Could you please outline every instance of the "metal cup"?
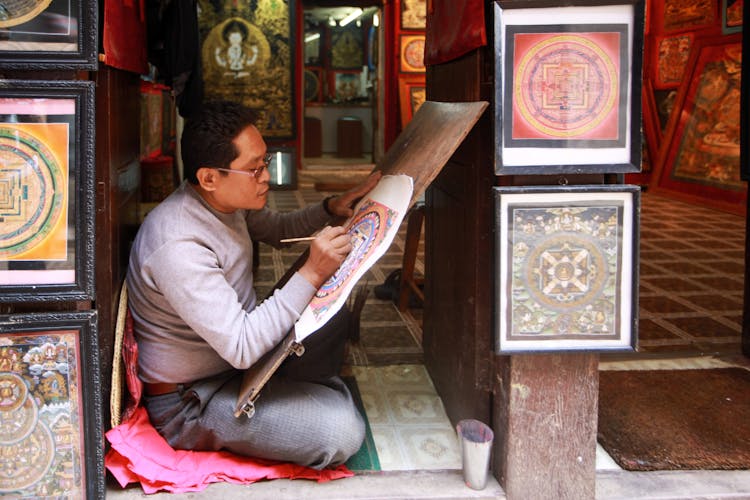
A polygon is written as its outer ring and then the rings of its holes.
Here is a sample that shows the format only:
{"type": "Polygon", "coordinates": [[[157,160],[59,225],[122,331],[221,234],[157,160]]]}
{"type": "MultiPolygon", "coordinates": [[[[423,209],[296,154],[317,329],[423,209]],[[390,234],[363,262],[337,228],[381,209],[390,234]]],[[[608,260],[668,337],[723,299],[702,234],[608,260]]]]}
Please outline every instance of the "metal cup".
{"type": "Polygon", "coordinates": [[[490,459],[494,433],[486,424],[474,419],[466,419],[458,422],[456,429],[461,449],[463,477],[467,486],[476,490],[481,490],[485,488],[487,482],[490,459]]]}

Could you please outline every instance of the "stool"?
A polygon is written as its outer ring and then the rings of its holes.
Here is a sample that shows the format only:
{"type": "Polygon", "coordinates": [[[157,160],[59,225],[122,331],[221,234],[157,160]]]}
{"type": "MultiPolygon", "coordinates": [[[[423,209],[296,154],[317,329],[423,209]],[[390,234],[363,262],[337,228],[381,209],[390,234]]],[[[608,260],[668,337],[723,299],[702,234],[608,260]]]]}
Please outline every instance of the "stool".
{"type": "Polygon", "coordinates": [[[363,153],[362,152],[363,133],[362,122],[358,117],[345,116],[338,119],[337,124],[337,156],[342,158],[361,157],[363,153]]]}
{"type": "Polygon", "coordinates": [[[414,270],[424,217],[424,205],[418,205],[413,208],[408,215],[407,226],[399,289],[399,295],[397,305],[399,311],[404,312],[408,307],[411,292],[424,304],[424,295],[420,285],[424,283],[424,278],[414,278],[414,270]]]}

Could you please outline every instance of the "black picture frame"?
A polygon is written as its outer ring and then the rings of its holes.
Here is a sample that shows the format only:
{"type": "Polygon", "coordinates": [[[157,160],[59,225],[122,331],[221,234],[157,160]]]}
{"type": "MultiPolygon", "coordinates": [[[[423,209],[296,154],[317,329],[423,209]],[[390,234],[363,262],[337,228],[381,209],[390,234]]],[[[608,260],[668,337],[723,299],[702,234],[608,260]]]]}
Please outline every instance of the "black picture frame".
{"type": "Polygon", "coordinates": [[[268,152],[271,156],[271,161],[268,167],[270,176],[269,185],[271,190],[293,190],[297,189],[296,149],[292,147],[281,147],[272,145],[268,147],[268,152]]]}
{"type": "MultiPolygon", "coordinates": [[[[3,340],[3,347],[0,351],[0,362],[6,366],[0,374],[5,388],[14,387],[18,396],[19,412],[26,414],[22,427],[27,434],[12,445],[22,452],[24,439],[34,442],[35,453],[26,461],[27,473],[15,478],[14,490],[19,496],[100,499],[105,497],[105,477],[103,452],[101,380],[97,330],[97,313],[93,311],[14,314],[0,316],[0,336],[3,340]]],[[[17,440],[24,433],[17,431],[14,436],[17,440]]]]}
{"type": "Polygon", "coordinates": [[[632,351],[637,350],[640,187],[632,185],[611,184],[601,185],[493,187],[495,202],[495,353],[500,354],[552,351],[632,351]]]}
{"type": "MultiPolygon", "coordinates": [[[[741,136],[740,147],[740,176],[741,180],[746,181],[750,180],[750,76],[750,57],[743,57],[741,65],[741,87],[740,132],[741,136]]],[[[743,6],[743,25],[750,26],[750,7],[745,3],[743,6]]],[[[742,50],[743,54],[750,54],[750,36],[743,36],[742,43],[742,50]]]]}
{"type": "Polygon", "coordinates": [[[3,208],[3,225],[0,229],[0,303],[49,301],[54,302],[94,300],[95,197],[94,82],[76,81],[0,80],[0,155],[6,156],[0,167],[0,178],[6,185],[8,197],[3,208]],[[44,161],[32,162],[31,153],[44,161]]]}
{"type": "Polygon", "coordinates": [[[644,8],[644,0],[606,1],[573,1],[564,6],[548,0],[523,2],[508,0],[494,2],[495,51],[497,55],[495,67],[495,175],[542,175],[639,172],[641,167],[642,84],[644,8]],[[542,64],[544,57],[551,61],[563,61],[566,51],[582,55],[572,66],[582,72],[565,81],[555,80],[559,75],[546,73],[551,66],[542,64]],[[570,49],[562,45],[563,41],[573,43],[582,50],[570,49]],[[566,92],[560,89],[568,82],[574,86],[566,92]],[[597,94],[590,88],[601,89],[597,94]]]}
{"type": "Polygon", "coordinates": [[[35,70],[64,69],[96,70],[98,65],[98,2],[91,0],[38,0],[37,4],[41,7],[48,3],[42,11],[31,11],[12,19],[0,23],[0,69],[35,70]]]}

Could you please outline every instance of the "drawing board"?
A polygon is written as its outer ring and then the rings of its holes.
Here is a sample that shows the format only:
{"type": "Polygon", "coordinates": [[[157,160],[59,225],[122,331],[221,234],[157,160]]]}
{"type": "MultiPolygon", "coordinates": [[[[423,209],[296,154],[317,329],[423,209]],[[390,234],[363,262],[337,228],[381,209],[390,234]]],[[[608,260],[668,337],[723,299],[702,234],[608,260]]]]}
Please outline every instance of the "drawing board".
{"type": "Polygon", "coordinates": [[[317,291],[295,326],[296,341],[300,342],[324,325],[341,307],[346,301],[356,283],[387,250],[397,232],[409,205],[409,201],[413,188],[413,180],[407,175],[388,175],[381,178],[377,186],[358,203],[345,226],[352,239],[352,250],[336,272],[317,291]]]}

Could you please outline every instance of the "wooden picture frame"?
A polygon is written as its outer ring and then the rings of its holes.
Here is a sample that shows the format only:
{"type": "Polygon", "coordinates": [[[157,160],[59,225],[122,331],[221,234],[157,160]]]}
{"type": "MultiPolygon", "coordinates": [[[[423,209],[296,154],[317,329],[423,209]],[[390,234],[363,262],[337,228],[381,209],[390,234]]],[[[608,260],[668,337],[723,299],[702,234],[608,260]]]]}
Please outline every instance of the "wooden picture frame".
{"type": "Polygon", "coordinates": [[[292,147],[280,147],[269,145],[268,152],[271,156],[271,162],[268,167],[270,176],[269,185],[272,190],[293,190],[297,189],[297,176],[296,149],[292,147]]]}
{"type": "Polygon", "coordinates": [[[5,424],[0,428],[0,439],[4,448],[3,469],[13,473],[3,477],[3,490],[25,497],[101,499],[105,497],[105,477],[103,451],[100,363],[97,338],[97,315],[94,311],[74,312],[19,314],[0,316],[0,368],[0,385],[3,389],[4,399],[5,424]],[[19,461],[19,455],[24,455],[27,460],[19,461]]]}
{"type": "Polygon", "coordinates": [[[17,2],[19,9],[5,19],[0,21],[0,68],[7,69],[30,70],[70,69],[96,70],[98,65],[97,53],[98,43],[98,2],[91,0],[35,0],[30,2],[17,2]]]}
{"type": "Polygon", "coordinates": [[[426,22],[427,0],[400,0],[400,26],[402,30],[426,30],[426,22]]]}
{"type": "Polygon", "coordinates": [[[650,79],[645,78],[643,84],[642,102],[643,122],[643,137],[645,150],[644,154],[645,158],[642,157],[642,170],[644,173],[653,171],[653,165],[658,157],[662,141],[662,133],[653,89],[650,79]]]}
{"type": "Polygon", "coordinates": [[[94,299],[94,208],[95,200],[94,175],[94,81],[58,81],[4,80],[0,87],[0,180],[5,194],[2,207],[3,224],[0,228],[0,302],[61,301],[90,300],[94,299]]]}
{"type": "Polygon", "coordinates": [[[741,88],[740,75],[742,47],[740,34],[708,37],[697,40],[688,67],[688,75],[677,93],[675,108],[671,114],[654,174],[654,191],[678,199],[744,215],[746,210],[747,186],[740,178],[740,100],[741,88]]]}
{"type": "Polygon", "coordinates": [[[666,33],[710,31],[718,25],[718,0],[664,0],[660,2],[653,2],[652,14],[653,14],[652,26],[655,33],[666,33]]]}
{"type": "Polygon", "coordinates": [[[400,56],[400,73],[423,73],[426,71],[424,61],[425,35],[414,35],[410,34],[406,35],[403,34],[399,36],[400,56]]]}
{"type": "Polygon", "coordinates": [[[724,34],[741,33],[743,29],[743,9],[744,2],[741,0],[722,0],[721,5],[722,33],[724,34]]]}
{"type": "Polygon", "coordinates": [[[641,95],[644,4],[642,0],[601,5],[580,4],[564,7],[520,8],[517,2],[495,2],[495,29],[496,51],[500,56],[495,66],[496,130],[495,175],[543,175],[595,173],[631,173],[640,171],[641,155],[641,95]]]}
{"type": "Polygon", "coordinates": [[[589,186],[493,187],[496,206],[496,354],[549,351],[633,351],[637,347],[638,286],[638,216],[640,208],[640,187],[627,185],[597,185],[589,186]]]}
{"type": "Polygon", "coordinates": [[[405,127],[410,121],[419,108],[426,101],[426,85],[423,78],[416,79],[412,78],[401,78],[399,81],[399,103],[402,127],[405,127]]]}

